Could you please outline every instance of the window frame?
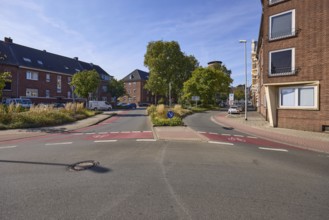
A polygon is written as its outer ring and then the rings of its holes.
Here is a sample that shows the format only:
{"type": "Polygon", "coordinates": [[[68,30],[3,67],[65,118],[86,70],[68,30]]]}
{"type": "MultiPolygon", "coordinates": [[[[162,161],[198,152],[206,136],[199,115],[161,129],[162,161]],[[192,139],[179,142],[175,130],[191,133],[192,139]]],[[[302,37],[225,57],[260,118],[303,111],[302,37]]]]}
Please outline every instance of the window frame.
{"type": "Polygon", "coordinates": [[[37,72],[30,71],[26,71],[26,78],[27,80],[31,80],[38,81],[39,79],[39,73],[37,72]],[[37,77],[34,77],[35,76],[37,77]]]}
{"type": "Polygon", "coordinates": [[[287,86],[279,87],[278,93],[279,97],[278,108],[281,109],[297,109],[314,110],[318,110],[319,108],[319,86],[317,85],[297,85],[295,86],[287,86]],[[300,106],[299,103],[300,89],[306,89],[309,88],[313,88],[314,93],[313,96],[313,106],[300,106]],[[285,89],[294,89],[294,104],[295,105],[291,106],[282,105],[282,90],[284,90],[285,89]]]}
{"type": "Polygon", "coordinates": [[[286,11],[280,13],[269,16],[269,26],[268,39],[271,41],[285,38],[292,37],[296,35],[296,14],[295,9],[290,10],[286,11]],[[284,35],[272,38],[272,19],[279,16],[286,14],[289,14],[287,13],[291,13],[291,17],[292,21],[291,28],[292,32],[288,35],[284,35]]]}
{"type": "Polygon", "coordinates": [[[27,98],[28,97],[39,97],[38,90],[39,89],[26,88],[25,93],[27,98]],[[37,95],[32,95],[35,94],[37,95]],[[28,93],[29,91],[29,95],[28,93]]]}
{"type": "Polygon", "coordinates": [[[270,51],[269,52],[269,67],[268,65],[269,71],[268,70],[269,76],[281,76],[290,75],[294,75],[296,71],[295,70],[295,56],[296,58],[295,52],[295,48],[287,48],[278,50],[270,51]],[[271,69],[272,59],[272,55],[273,53],[277,53],[286,51],[290,50],[291,50],[291,70],[290,72],[278,73],[272,73],[272,67],[271,69]]]}

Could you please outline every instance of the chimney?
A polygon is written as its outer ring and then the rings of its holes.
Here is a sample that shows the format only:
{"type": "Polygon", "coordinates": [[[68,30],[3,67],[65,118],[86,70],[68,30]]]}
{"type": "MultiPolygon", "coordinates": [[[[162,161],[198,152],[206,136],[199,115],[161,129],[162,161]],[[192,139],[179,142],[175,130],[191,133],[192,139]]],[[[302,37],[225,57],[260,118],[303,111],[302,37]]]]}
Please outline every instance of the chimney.
{"type": "Polygon", "coordinates": [[[6,43],[13,43],[13,40],[9,37],[5,37],[4,40],[6,43]]]}
{"type": "Polygon", "coordinates": [[[74,57],[75,60],[78,60],[78,57],[74,57]]]}

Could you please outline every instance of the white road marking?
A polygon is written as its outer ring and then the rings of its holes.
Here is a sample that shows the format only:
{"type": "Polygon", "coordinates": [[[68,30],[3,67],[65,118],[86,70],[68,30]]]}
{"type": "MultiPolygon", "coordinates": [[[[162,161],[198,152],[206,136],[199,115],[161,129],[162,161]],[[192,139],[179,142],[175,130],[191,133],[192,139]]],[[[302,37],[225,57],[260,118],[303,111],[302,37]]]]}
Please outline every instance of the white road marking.
{"type": "Polygon", "coordinates": [[[207,132],[199,131],[198,132],[198,133],[203,134],[205,134],[207,132]]]}
{"type": "Polygon", "coordinates": [[[109,132],[112,134],[118,134],[120,132],[109,132]]]}
{"type": "Polygon", "coordinates": [[[0,149],[8,149],[18,147],[16,146],[2,146],[4,147],[0,147],[0,149]]]}
{"type": "Polygon", "coordinates": [[[73,143],[71,142],[62,142],[60,143],[48,143],[44,144],[49,146],[50,145],[68,145],[73,143]]]}
{"type": "Polygon", "coordinates": [[[109,132],[98,132],[98,134],[107,134],[109,132]]]}
{"type": "Polygon", "coordinates": [[[263,150],[276,151],[283,152],[287,152],[289,151],[285,149],[271,148],[267,148],[259,147],[259,149],[263,150]]]}
{"type": "Polygon", "coordinates": [[[232,136],[229,134],[222,134],[220,135],[227,136],[232,136]]]}
{"type": "Polygon", "coordinates": [[[209,132],[209,134],[217,135],[219,133],[209,132]]]}
{"type": "Polygon", "coordinates": [[[236,137],[245,137],[242,135],[233,135],[236,137]]]}
{"type": "Polygon", "coordinates": [[[117,140],[99,140],[97,141],[93,141],[96,143],[100,143],[113,142],[117,142],[117,140]]]}
{"type": "Polygon", "coordinates": [[[152,131],[143,131],[143,133],[152,133],[152,131]]]}
{"type": "Polygon", "coordinates": [[[141,133],[141,131],[132,131],[132,133],[141,133]]]}
{"type": "Polygon", "coordinates": [[[128,133],[132,133],[129,131],[124,131],[120,132],[125,134],[128,133]]]}
{"type": "Polygon", "coordinates": [[[78,135],[76,136],[80,135],[83,135],[83,133],[75,133],[72,135],[78,135]]]}
{"type": "Polygon", "coordinates": [[[251,136],[247,136],[247,138],[258,139],[258,137],[251,136]]]}
{"type": "Polygon", "coordinates": [[[85,133],[88,135],[96,134],[93,132],[89,133],[85,133]]]}
{"type": "Polygon", "coordinates": [[[227,145],[231,145],[229,146],[235,145],[233,143],[221,142],[212,141],[208,141],[208,143],[212,144],[216,144],[227,145]]]}
{"type": "Polygon", "coordinates": [[[157,140],[155,139],[136,139],[137,142],[154,142],[157,140]]]}

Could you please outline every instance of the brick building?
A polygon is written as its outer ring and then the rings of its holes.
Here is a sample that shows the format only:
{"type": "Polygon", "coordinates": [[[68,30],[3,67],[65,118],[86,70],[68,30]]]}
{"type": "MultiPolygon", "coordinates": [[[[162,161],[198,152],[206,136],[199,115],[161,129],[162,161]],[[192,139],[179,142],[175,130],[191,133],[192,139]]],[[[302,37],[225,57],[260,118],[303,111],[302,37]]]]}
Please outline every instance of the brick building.
{"type": "MultiPolygon", "coordinates": [[[[10,72],[12,76],[12,82],[7,83],[3,91],[3,99],[10,98],[26,97],[31,99],[33,103],[40,103],[69,102],[73,100],[72,89],[69,84],[72,80],[72,76],[77,72],[85,70],[91,70],[95,69],[99,74],[101,79],[101,83],[94,95],[93,99],[100,100],[110,100],[110,95],[107,91],[110,78],[112,77],[100,67],[91,63],[88,63],[78,60],[78,57],[70,58],[55,54],[31,48],[13,43],[12,38],[5,38],[4,41],[0,41],[0,72],[10,72]]],[[[84,100],[74,96],[78,100],[82,101],[84,100]]]]}
{"type": "Polygon", "coordinates": [[[317,131],[322,131],[329,130],[329,20],[329,0],[323,0],[312,1],[308,0],[303,1],[299,0],[261,0],[263,10],[257,50],[258,66],[260,84],[259,97],[260,102],[258,110],[267,118],[272,126],[302,130],[317,131]]]}
{"type": "Polygon", "coordinates": [[[137,69],[132,72],[122,79],[124,82],[124,86],[126,90],[127,96],[122,97],[121,100],[123,102],[140,104],[141,103],[154,103],[154,98],[148,90],[144,89],[144,87],[149,76],[149,73],[137,69]]]}

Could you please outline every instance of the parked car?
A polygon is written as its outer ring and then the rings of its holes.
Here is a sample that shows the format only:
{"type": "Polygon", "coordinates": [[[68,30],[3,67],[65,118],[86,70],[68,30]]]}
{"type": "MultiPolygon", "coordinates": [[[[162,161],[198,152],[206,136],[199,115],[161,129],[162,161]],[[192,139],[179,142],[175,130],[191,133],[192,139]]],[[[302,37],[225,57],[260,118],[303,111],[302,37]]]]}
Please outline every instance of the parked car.
{"type": "Polygon", "coordinates": [[[88,106],[89,109],[96,110],[112,110],[112,105],[106,101],[89,101],[88,106]]]}
{"type": "Polygon", "coordinates": [[[120,106],[123,108],[126,109],[136,109],[137,107],[138,106],[134,103],[129,103],[125,105],[120,106]]]}
{"type": "Polygon", "coordinates": [[[30,108],[32,105],[32,103],[30,99],[26,98],[8,98],[5,100],[5,104],[8,105],[12,104],[13,103],[15,105],[19,104],[23,107],[26,108],[30,108]]]}
{"type": "Polygon", "coordinates": [[[65,103],[54,103],[51,105],[55,108],[65,108],[65,103]]]}
{"type": "Polygon", "coordinates": [[[240,113],[240,109],[239,111],[238,106],[231,106],[228,110],[228,114],[239,114],[240,113]]]}
{"type": "Polygon", "coordinates": [[[148,103],[139,103],[138,106],[141,107],[149,107],[151,105],[148,103]]]}

